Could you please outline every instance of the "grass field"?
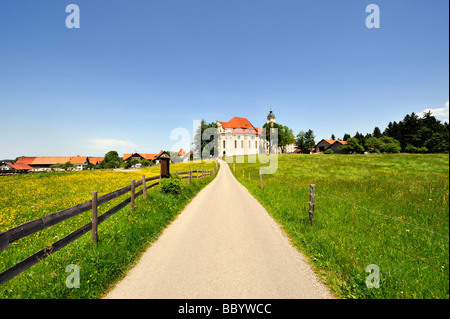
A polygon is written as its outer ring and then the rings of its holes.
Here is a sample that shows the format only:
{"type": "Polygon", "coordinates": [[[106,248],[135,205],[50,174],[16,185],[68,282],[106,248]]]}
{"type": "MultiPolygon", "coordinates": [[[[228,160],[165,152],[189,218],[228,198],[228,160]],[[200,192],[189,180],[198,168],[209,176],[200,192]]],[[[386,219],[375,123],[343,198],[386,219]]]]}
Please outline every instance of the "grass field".
{"type": "Polygon", "coordinates": [[[260,190],[259,163],[236,163],[237,178],[262,204],[283,228],[295,246],[307,256],[321,278],[331,289],[336,296],[346,298],[449,298],[449,155],[307,155],[287,154],[279,156],[277,173],[263,176],[264,187],[260,190]],[[380,275],[380,287],[368,289],[365,280],[369,275],[365,268],[372,263],[378,266],[380,275]],[[308,216],[309,184],[316,184],[315,211],[315,223],[311,226],[308,216]],[[250,172],[251,180],[247,180],[250,172]]]}
{"type": "MultiPolygon", "coordinates": [[[[90,232],[6,283],[0,286],[0,298],[99,298],[117,280],[122,277],[137,258],[187,204],[212,178],[189,184],[183,179],[183,192],[179,195],[167,195],[160,192],[158,186],[148,191],[147,200],[142,197],[136,198],[136,210],[130,213],[129,205],[98,226],[99,242],[98,247],[91,247],[90,232]],[[69,264],[76,264],[80,269],[81,288],[68,289],[65,284],[66,277],[70,274],[64,271],[69,264]]],[[[132,179],[140,180],[144,174],[148,177],[159,175],[159,165],[148,169],[120,171],[94,171],[43,173],[0,177],[0,232],[24,223],[91,199],[92,191],[97,190],[98,197],[128,185],[132,179]]],[[[90,210],[66,221],[12,243],[8,249],[0,252],[0,273],[41,249],[62,238],[90,221],[90,210]]],[[[183,163],[171,165],[171,172],[191,169],[212,169],[216,163],[183,163]]],[[[99,207],[99,215],[130,196],[126,194],[99,207]]]]}

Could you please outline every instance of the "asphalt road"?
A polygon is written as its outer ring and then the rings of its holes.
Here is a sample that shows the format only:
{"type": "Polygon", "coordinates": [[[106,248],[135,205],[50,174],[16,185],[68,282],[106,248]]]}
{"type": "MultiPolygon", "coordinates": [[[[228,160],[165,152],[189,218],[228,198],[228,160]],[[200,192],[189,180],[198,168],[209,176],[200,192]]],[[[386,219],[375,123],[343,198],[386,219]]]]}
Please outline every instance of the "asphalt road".
{"type": "Polygon", "coordinates": [[[315,275],[300,253],[289,243],[279,226],[252,195],[234,177],[225,162],[221,162],[221,168],[216,178],[195,197],[174,222],[169,225],[157,241],[153,243],[130,272],[104,297],[109,298],[159,298],[206,299],[210,298],[251,299],[332,298],[327,288],[318,282],[315,275]]]}

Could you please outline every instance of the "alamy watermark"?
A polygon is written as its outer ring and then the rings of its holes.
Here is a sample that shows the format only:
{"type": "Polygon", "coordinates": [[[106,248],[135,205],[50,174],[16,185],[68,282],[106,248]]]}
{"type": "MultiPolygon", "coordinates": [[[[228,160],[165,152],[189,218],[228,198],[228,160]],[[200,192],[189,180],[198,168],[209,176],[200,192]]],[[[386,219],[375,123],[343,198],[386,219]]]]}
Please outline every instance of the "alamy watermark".
{"type": "Polygon", "coordinates": [[[70,273],[67,277],[65,283],[67,288],[71,289],[74,288],[80,288],[80,268],[75,264],[70,264],[66,267],[65,271],[70,273]]]}
{"type": "Polygon", "coordinates": [[[370,264],[366,267],[365,272],[369,273],[369,276],[366,277],[366,284],[367,288],[371,289],[374,288],[379,288],[380,286],[380,271],[379,267],[375,264],[370,264]]]}
{"type": "Polygon", "coordinates": [[[368,4],[366,8],[366,13],[370,13],[366,18],[366,19],[365,23],[367,28],[371,29],[376,28],[376,29],[380,28],[380,9],[378,5],[374,4],[368,4]]]}
{"type": "Polygon", "coordinates": [[[77,29],[80,28],[80,10],[78,5],[74,4],[70,4],[66,6],[65,13],[71,13],[67,16],[65,21],[66,27],[70,29],[75,28],[77,29]]]}

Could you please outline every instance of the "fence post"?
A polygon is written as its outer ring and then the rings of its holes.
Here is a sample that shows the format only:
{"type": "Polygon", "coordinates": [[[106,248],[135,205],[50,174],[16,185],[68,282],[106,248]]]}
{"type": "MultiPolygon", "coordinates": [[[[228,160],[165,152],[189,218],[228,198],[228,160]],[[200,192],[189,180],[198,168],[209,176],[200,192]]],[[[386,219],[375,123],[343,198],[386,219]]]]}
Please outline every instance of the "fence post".
{"type": "Polygon", "coordinates": [[[143,191],[143,195],[144,199],[148,199],[147,198],[146,186],[145,175],[143,175],[142,180],[143,191]]]}
{"type": "Polygon", "coordinates": [[[250,171],[249,173],[249,177],[248,178],[250,183],[250,171]]]}
{"type": "Polygon", "coordinates": [[[93,245],[97,245],[98,243],[98,234],[97,230],[98,226],[97,205],[97,191],[93,191],[92,196],[92,206],[91,211],[92,209],[91,219],[92,223],[91,234],[91,240],[93,245]]]}
{"type": "Polygon", "coordinates": [[[190,169],[189,172],[188,183],[190,184],[191,183],[192,175],[192,169],[190,169]]]}
{"type": "Polygon", "coordinates": [[[131,211],[134,211],[135,205],[135,180],[132,180],[131,183],[131,198],[130,207],[131,211]]]}
{"type": "Polygon", "coordinates": [[[197,172],[196,175],[197,182],[198,182],[199,172],[198,167],[196,171],[197,172]]]}
{"type": "Polygon", "coordinates": [[[260,179],[260,187],[262,190],[263,186],[263,183],[261,171],[259,171],[260,179]]]}
{"type": "Polygon", "coordinates": [[[311,184],[310,187],[310,193],[309,210],[309,218],[311,223],[314,223],[314,217],[315,199],[315,184],[311,184]]]}
{"type": "Polygon", "coordinates": [[[242,173],[242,178],[246,177],[245,176],[245,170],[243,170],[242,173]]]}

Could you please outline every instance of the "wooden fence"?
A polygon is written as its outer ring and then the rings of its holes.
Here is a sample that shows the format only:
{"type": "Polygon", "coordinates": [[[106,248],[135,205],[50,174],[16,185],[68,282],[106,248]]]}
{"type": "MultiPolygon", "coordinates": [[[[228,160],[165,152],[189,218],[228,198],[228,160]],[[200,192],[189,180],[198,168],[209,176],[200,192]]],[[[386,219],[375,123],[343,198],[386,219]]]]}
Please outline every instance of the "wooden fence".
{"type": "MultiPolygon", "coordinates": [[[[11,243],[69,219],[87,211],[92,210],[91,222],[79,228],[63,238],[46,247],[8,269],[0,273],[0,285],[13,278],[45,258],[58,251],[77,239],[87,232],[92,230],[92,242],[95,246],[98,241],[98,225],[125,207],[130,203],[130,209],[134,210],[136,197],[143,195],[145,199],[147,190],[159,184],[160,180],[160,176],[156,176],[148,178],[144,175],[140,181],[136,182],[132,179],[131,183],[132,184],[97,198],[97,191],[93,192],[91,200],[20,225],[0,233],[0,251],[7,249],[11,243]],[[130,197],[126,199],[100,216],[97,216],[97,207],[125,194],[130,191],[130,197]],[[136,187],[142,186],[141,190],[136,193],[136,187]],[[156,181],[157,181],[147,186],[147,182],[156,181]]],[[[213,175],[217,170],[217,166],[211,170],[196,170],[196,178],[201,178],[213,175]]],[[[191,184],[195,171],[190,170],[182,172],[176,172],[183,179],[188,179],[191,184]]]]}

